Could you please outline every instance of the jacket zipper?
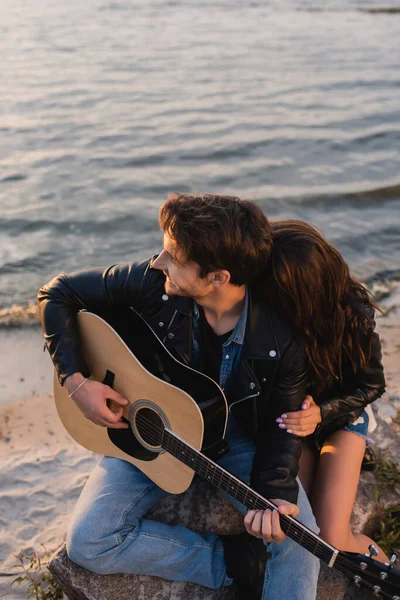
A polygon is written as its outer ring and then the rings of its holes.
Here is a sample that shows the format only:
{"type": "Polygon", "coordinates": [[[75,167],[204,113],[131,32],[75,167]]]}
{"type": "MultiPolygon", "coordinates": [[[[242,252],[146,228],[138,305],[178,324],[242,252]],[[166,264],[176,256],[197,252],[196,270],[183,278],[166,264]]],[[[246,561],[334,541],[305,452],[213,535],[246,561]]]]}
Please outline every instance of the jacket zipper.
{"type": "Polygon", "coordinates": [[[231,407],[239,403],[249,399],[258,397],[260,394],[260,392],[257,392],[257,393],[250,395],[236,401],[229,405],[229,412],[231,409],[231,407]]]}

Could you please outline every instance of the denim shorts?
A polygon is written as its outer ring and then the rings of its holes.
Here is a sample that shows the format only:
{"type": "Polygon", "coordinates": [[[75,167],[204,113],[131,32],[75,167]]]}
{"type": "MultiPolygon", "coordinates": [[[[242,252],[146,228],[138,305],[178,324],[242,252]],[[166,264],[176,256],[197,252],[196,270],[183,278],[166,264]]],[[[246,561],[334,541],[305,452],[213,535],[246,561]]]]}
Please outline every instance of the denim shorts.
{"type": "Polygon", "coordinates": [[[343,428],[345,430],[360,436],[367,442],[369,441],[368,434],[369,417],[365,409],[363,412],[354,423],[343,428]]]}

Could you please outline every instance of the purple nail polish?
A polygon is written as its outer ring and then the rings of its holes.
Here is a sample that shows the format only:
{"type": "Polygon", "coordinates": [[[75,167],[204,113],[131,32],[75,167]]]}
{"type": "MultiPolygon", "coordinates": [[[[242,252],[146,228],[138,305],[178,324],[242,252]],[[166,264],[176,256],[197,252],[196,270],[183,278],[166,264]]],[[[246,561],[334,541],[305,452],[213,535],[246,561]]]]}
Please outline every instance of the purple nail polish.
{"type": "Polygon", "coordinates": [[[307,404],[302,404],[302,407],[300,408],[305,409],[307,408],[307,404]]]}
{"type": "Polygon", "coordinates": [[[282,418],[284,419],[287,418],[287,414],[282,414],[281,417],[282,418]]]}
{"type": "Polygon", "coordinates": [[[282,423],[282,419],[281,418],[277,418],[276,421],[278,423],[282,423]]]}
{"type": "Polygon", "coordinates": [[[286,425],[282,423],[280,423],[279,426],[280,428],[285,429],[286,429],[286,425]]]}
{"type": "Polygon", "coordinates": [[[287,429],[288,434],[289,433],[293,433],[293,431],[289,429],[287,429]]]}

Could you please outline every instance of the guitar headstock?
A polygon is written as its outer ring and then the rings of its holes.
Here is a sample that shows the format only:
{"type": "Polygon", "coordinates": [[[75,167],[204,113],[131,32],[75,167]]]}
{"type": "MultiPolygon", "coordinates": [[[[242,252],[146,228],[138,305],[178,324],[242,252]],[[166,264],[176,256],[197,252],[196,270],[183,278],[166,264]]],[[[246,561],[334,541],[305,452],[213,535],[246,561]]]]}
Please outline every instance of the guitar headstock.
{"type": "Polygon", "coordinates": [[[340,551],[335,562],[335,566],[346,575],[359,587],[363,587],[370,590],[377,598],[385,598],[393,600],[400,600],[400,570],[393,567],[397,556],[393,556],[390,563],[381,563],[373,558],[377,553],[375,546],[370,546],[370,554],[359,554],[340,551]]]}

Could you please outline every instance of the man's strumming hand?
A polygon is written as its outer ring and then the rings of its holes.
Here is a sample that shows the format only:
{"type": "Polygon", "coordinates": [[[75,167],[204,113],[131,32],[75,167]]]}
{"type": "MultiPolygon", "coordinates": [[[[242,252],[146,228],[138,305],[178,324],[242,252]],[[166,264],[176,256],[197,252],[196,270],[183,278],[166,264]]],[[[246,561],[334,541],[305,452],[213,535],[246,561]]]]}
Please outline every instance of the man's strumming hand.
{"type": "MultiPolygon", "coordinates": [[[[86,417],[94,423],[101,426],[119,429],[124,429],[130,426],[126,423],[122,422],[123,407],[127,405],[128,401],[117,393],[112,388],[97,381],[87,380],[72,396],[71,398],[86,417]]],[[[67,378],[65,382],[65,386],[70,394],[75,391],[84,378],[80,373],[75,373],[67,378]]]]}
{"type": "Polygon", "coordinates": [[[244,524],[248,533],[267,542],[272,542],[281,543],[285,540],[286,536],[282,530],[280,524],[280,515],[289,515],[293,517],[297,516],[299,512],[299,508],[294,504],[284,500],[276,499],[272,500],[279,508],[272,510],[268,509],[264,511],[249,510],[244,519],[244,524]]]}
{"type": "Polygon", "coordinates": [[[322,420],[320,407],[316,404],[311,396],[307,395],[302,404],[300,411],[292,412],[282,415],[276,420],[279,427],[286,430],[290,434],[294,434],[303,437],[310,435],[314,432],[317,426],[322,420]]]}

